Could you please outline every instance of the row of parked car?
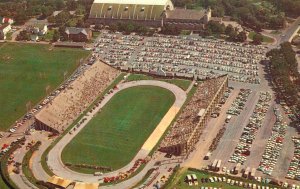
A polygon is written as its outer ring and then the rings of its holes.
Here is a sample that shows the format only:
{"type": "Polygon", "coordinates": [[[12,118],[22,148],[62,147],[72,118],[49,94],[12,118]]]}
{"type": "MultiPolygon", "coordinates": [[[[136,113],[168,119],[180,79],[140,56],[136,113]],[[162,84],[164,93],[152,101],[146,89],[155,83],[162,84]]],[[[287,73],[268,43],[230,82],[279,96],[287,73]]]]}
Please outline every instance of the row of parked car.
{"type": "Polygon", "coordinates": [[[295,148],[294,153],[294,155],[292,159],[288,170],[287,177],[287,178],[300,180],[300,137],[293,137],[292,139],[294,143],[295,148]]]}
{"type": "MultiPolygon", "coordinates": [[[[259,184],[246,182],[240,181],[234,179],[223,177],[218,177],[214,176],[214,177],[205,178],[201,178],[201,183],[208,183],[223,182],[229,185],[252,189],[277,189],[276,187],[262,186],[259,184]]],[[[207,187],[201,186],[201,189],[209,189],[214,187],[207,187]]]]}
{"type": "Polygon", "coordinates": [[[269,107],[271,100],[271,93],[269,92],[260,92],[259,97],[259,99],[251,116],[250,116],[248,124],[245,127],[233,154],[230,159],[229,162],[237,163],[241,163],[242,164],[246,161],[246,157],[250,155],[250,149],[257,133],[260,127],[261,127],[267,111],[269,107]]]}
{"type": "Polygon", "coordinates": [[[282,148],[283,142],[287,129],[287,124],[283,122],[283,118],[278,108],[274,108],[274,113],[276,117],[276,121],[272,129],[272,132],[270,138],[269,138],[261,161],[259,165],[258,170],[262,171],[264,174],[271,175],[274,168],[276,164],[282,148]]]}
{"type": "Polygon", "coordinates": [[[230,108],[228,109],[227,114],[234,115],[239,115],[244,108],[245,106],[245,104],[248,99],[248,98],[252,91],[249,89],[240,89],[240,91],[238,95],[234,101],[232,103],[230,108]]]}
{"type": "Polygon", "coordinates": [[[125,36],[118,33],[109,33],[103,30],[101,35],[100,35],[94,45],[93,56],[103,59],[107,63],[113,66],[123,69],[131,68],[135,71],[147,72],[160,74],[161,69],[167,74],[179,74],[187,77],[192,76],[215,78],[226,73],[229,75],[229,79],[235,81],[251,83],[260,83],[260,79],[258,76],[258,63],[265,58],[265,48],[257,45],[254,49],[251,45],[243,45],[205,38],[193,37],[158,35],[150,38],[146,38],[132,34],[125,36]]]}
{"type": "Polygon", "coordinates": [[[0,158],[7,152],[9,151],[12,146],[16,143],[20,141],[22,141],[22,145],[25,144],[25,137],[20,137],[16,139],[10,144],[4,144],[1,148],[0,154],[0,158]]]}
{"type": "Polygon", "coordinates": [[[220,99],[219,104],[217,104],[215,108],[214,107],[212,114],[211,112],[211,117],[215,118],[219,116],[220,114],[221,108],[224,103],[225,105],[226,100],[227,100],[231,93],[234,88],[232,87],[228,87],[224,93],[223,97],[220,99]]]}

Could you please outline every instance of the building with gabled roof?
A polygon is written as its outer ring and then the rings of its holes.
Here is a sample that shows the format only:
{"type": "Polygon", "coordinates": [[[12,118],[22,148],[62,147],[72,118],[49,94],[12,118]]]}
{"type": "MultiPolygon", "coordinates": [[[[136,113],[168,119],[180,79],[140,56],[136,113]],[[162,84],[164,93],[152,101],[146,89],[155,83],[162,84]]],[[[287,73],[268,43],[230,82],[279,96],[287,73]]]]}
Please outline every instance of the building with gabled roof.
{"type": "Polygon", "coordinates": [[[177,26],[182,29],[197,28],[201,28],[210,20],[211,16],[211,10],[192,10],[180,8],[175,8],[171,0],[124,0],[120,1],[116,0],[94,0],[93,4],[90,11],[89,20],[91,24],[100,25],[109,25],[118,22],[128,22],[128,21],[149,26],[156,27],[161,27],[165,25],[173,25],[177,26]]]}
{"type": "Polygon", "coordinates": [[[7,33],[11,30],[11,25],[7,23],[5,24],[0,25],[0,38],[1,40],[5,40],[6,38],[7,33]]]}
{"type": "Polygon", "coordinates": [[[88,28],[82,28],[70,27],[66,27],[65,32],[66,38],[69,40],[76,42],[84,42],[90,40],[92,37],[92,31],[88,28]]]}

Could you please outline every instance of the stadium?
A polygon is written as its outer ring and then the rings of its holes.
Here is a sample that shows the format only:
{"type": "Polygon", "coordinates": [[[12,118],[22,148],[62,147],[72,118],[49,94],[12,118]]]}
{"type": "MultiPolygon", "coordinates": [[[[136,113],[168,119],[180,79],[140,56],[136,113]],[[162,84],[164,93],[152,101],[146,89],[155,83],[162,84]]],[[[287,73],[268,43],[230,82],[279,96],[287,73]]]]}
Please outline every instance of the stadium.
{"type": "Polygon", "coordinates": [[[173,3],[169,0],[156,0],[152,1],[148,0],[126,0],[122,1],[110,0],[95,0],[91,8],[89,17],[89,21],[94,24],[99,25],[108,25],[119,22],[133,22],[153,27],[162,27],[166,25],[173,25],[182,28],[196,28],[203,27],[211,18],[211,10],[192,10],[174,7],[173,3]]]}

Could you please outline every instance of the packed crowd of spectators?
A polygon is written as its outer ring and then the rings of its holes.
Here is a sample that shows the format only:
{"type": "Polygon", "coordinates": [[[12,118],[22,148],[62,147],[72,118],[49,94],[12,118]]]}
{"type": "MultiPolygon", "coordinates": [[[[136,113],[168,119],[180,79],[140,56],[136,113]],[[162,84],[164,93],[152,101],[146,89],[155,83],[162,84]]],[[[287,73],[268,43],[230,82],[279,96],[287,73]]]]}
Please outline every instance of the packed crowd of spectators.
{"type": "Polygon", "coordinates": [[[116,78],[119,73],[118,71],[102,63],[96,63],[90,67],[84,72],[58,95],[56,98],[51,101],[49,105],[42,109],[36,116],[37,119],[47,125],[59,131],[63,131],[67,126],[95,100],[99,94],[104,91],[108,84],[116,78]]]}
{"type": "Polygon", "coordinates": [[[208,80],[203,82],[199,84],[194,95],[188,103],[184,108],[179,117],[173,125],[162,142],[160,148],[162,149],[179,144],[185,144],[190,138],[192,133],[196,128],[199,124],[200,119],[199,112],[202,109],[206,109],[221,85],[224,81],[224,77],[220,77],[220,78],[208,80]]]}

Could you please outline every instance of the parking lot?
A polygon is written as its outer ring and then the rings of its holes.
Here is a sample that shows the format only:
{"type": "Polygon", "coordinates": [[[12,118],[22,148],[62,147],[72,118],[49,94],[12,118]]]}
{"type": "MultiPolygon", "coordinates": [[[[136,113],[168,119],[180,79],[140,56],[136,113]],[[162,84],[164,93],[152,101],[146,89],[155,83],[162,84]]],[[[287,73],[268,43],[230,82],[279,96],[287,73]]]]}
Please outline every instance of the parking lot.
{"type": "MultiPolygon", "coordinates": [[[[255,174],[257,177],[268,178],[274,178],[285,182],[289,167],[294,165],[296,168],[290,168],[296,170],[289,175],[295,175],[293,178],[300,173],[298,169],[299,156],[296,152],[294,156],[294,144],[292,137],[296,135],[295,128],[285,126],[289,123],[288,115],[284,113],[284,109],[274,101],[274,94],[270,93],[271,98],[267,100],[264,110],[259,123],[260,125],[253,134],[255,136],[249,149],[250,153],[245,159],[241,166],[241,170],[238,175],[242,177],[242,173],[248,166],[251,171],[252,168],[256,169],[263,163],[273,168],[270,175],[257,170],[255,174]],[[276,123],[275,107],[277,114],[281,117],[280,122],[276,123]],[[294,161],[290,164],[293,157],[294,157],[294,161]],[[273,158],[268,159],[268,155],[273,158]],[[267,146],[269,150],[265,150],[267,146]]],[[[212,164],[214,160],[221,160],[221,172],[224,171],[228,173],[234,169],[237,163],[228,162],[240,140],[245,128],[249,121],[250,117],[257,114],[253,114],[259,101],[259,97],[263,89],[269,89],[265,87],[251,87],[251,92],[245,101],[244,108],[236,115],[232,115],[231,120],[227,123],[225,122],[228,110],[232,107],[233,102],[237,99],[239,92],[243,85],[234,83],[234,89],[222,109],[220,116],[216,118],[212,118],[209,122],[207,127],[204,131],[207,135],[202,135],[201,144],[198,144],[197,149],[194,153],[194,157],[190,157],[195,163],[186,164],[196,168],[204,168],[212,164]],[[221,138],[217,147],[212,153],[208,160],[202,160],[209,150],[207,146],[217,134],[225,123],[226,130],[221,138]]],[[[299,184],[299,182],[294,180],[287,180],[291,183],[299,184]]]]}
{"type": "Polygon", "coordinates": [[[207,39],[199,37],[194,37],[156,35],[153,37],[142,37],[135,35],[124,36],[119,33],[110,33],[104,30],[101,36],[100,35],[94,45],[93,56],[102,59],[110,65],[124,69],[131,69],[134,71],[150,73],[154,74],[172,76],[174,75],[186,77],[191,77],[196,76],[201,79],[217,77],[228,73],[230,81],[237,81],[247,83],[258,84],[262,81],[259,75],[259,62],[265,59],[265,48],[257,45],[254,49],[252,45],[234,43],[213,39],[207,39]]]}

